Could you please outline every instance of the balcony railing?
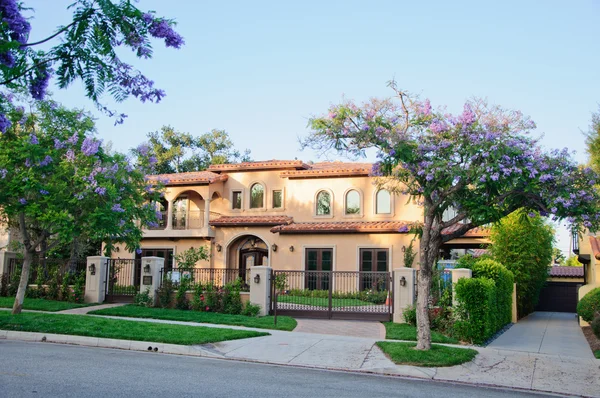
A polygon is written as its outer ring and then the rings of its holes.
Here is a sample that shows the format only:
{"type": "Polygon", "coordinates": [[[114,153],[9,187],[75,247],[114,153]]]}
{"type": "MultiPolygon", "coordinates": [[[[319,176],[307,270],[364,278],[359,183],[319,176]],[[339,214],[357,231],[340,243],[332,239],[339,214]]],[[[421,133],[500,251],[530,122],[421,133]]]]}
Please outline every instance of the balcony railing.
{"type": "Polygon", "coordinates": [[[174,230],[196,229],[203,228],[204,224],[204,216],[203,211],[180,211],[176,212],[173,212],[173,220],[172,225],[174,230]]]}

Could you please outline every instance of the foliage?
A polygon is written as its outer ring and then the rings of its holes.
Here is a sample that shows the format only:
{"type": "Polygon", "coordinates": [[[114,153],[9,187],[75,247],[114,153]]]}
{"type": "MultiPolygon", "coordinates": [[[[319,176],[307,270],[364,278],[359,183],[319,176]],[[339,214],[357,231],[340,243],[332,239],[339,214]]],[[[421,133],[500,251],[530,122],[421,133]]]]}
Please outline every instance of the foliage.
{"type": "Polygon", "coordinates": [[[48,314],[40,313],[23,313],[16,316],[4,311],[0,311],[0,329],[35,332],[51,334],[63,334],[105,338],[168,343],[173,344],[194,345],[211,343],[228,340],[264,336],[269,333],[241,330],[195,326],[174,325],[111,319],[81,315],[48,314]]]}
{"type": "Polygon", "coordinates": [[[408,324],[412,326],[416,326],[417,318],[416,311],[416,307],[413,305],[408,305],[403,311],[403,315],[404,321],[408,324]]]}
{"type": "Polygon", "coordinates": [[[0,297],[7,297],[9,294],[9,275],[5,273],[1,275],[0,280],[0,297]]]}
{"type": "Polygon", "coordinates": [[[589,158],[589,164],[596,172],[600,173],[600,107],[597,113],[592,113],[592,119],[588,130],[586,134],[586,147],[589,158]]]}
{"type": "Polygon", "coordinates": [[[565,265],[565,261],[566,261],[565,257],[561,250],[557,248],[553,248],[553,262],[554,264],[565,265]]]}
{"type": "Polygon", "coordinates": [[[187,270],[188,271],[195,267],[197,262],[203,260],[208,260],[210,256],[205,247],[201,246],[198,248],[191,247],[183,252],[175,256],[175,260],[177,261],[177,266],[179,270],[183,271],[187,270]]]}
{"type": "Polygon", "coordinates": [[[598,313],[594,318],[591,323],[591,327],[593,332],[596,337],[600,339],[600,313],[598,313]]]}
{"type": "Polygon", "coordinates": [[[462,340],[480,344],[484,342],[492,336],[496,331],[493,327],[494,323],[495,297],[495,284],[493,280],[486,278],[461,278],[456,285],[456,291],[458,303],[455,312],[457,319],[454,325],[454,334],[462,340]]]}
{"type": "Polygon", "coordinates": [[[261,309],[260,305],[247,302],[242,312],[242,315],[250,317],[257,317],[259,314],[261,309]]]}
{"type": "MultiPolygon", "coordinates": [[[[346,292],[332,291],[332,298],[335,300],[358,300],[365,302],[376,304],[384,304],[388,296],[388,291],[386,290],[367,289],[353,292],[346,292]]],[[[295,297],[318,298],[325,299],[329,297],[329,290],[305,289],[291,289],[287,291],[285,296],[281,295],[278,297],[295,297]]]]}
{"type": "Polygon", "coordinates": [[[81,272],[76,275],[71,296],[69,301],[77,303],[84,303],[85,284],[85,280],[86,276],[85,272],[81,272]]]}
{"type": "Polygon", "coordinates": [[[14,296],[17,292],[19,286],[21,275],[21,268],[18,268],[12,273],[8,287],[8,295],[10,296],[14,296]]]}
{"type": "Polygon", "coordinates": [[[71,290],[70,286],[72,282],[73,276],[73,274],[69,271],[68,271],[63,275],[62,280],[62,282],[60,288],[60,299],[63,301],[70,301],[69,299],[71,296],[71,290]]]}
{"type": "MultiPolygon", "coordinates": [[[[90,306],[95,304],[86,304],[63,301],[44,299],[30,298],[26,298],[23,305],[23,309],[29,310],[44,311],[54,312],[90,306]]],[[[2,297],[0,300],[0,307],[5,308],[11,308],[14,304],[14,297],[2,297]]]]}
{"type": "Polygon", "coordinates": [[[172,300],[172,295],[175,290],[175,284],[171,280],[167,278],[163,278],[162,283],[157,292],[158,296],[158,302],[161,308],[170,308],[172,300]]]}
{"type": "Polygon", "coordinates": [[[404,257],[404,266],[410,268],[412,268],[415,259],[417,255],[417,254],[413,247],[414,241],[416,237],[411,240],[410,245],[405,248],[404,257]]]}
{"type": "Polygon", "coordinates": [[[150,295],[150,288],[145,288],[147,289],[143,292],[138,293],[134,298],[134,305],[145,307],[153,307],[153,299],[150,295]]]}
{"type": "Polygon", "coordinates": [[[236,280],[225,285],[222,290],[222,300],[223,312],[227,314],[237,315],[242,313],[243,307],[241,300],[240,292],[241,286],[241,279],[237,278],[236,280]]]}
{"type": "Polygon", "coordinates": [[[453,366],[468,362],[474,359],[478,353],[475,349],[450,347],[441,345],[432,345],[430,350],[426,352],[414,349],[415,343],[387,342],[379,341],[377,345],[394,363],[404,365],[411,365],[425,367],[436,367],[453,366]]]}
{"type": "Polygon", "coordinates": [[[495,322],[492,326],[493,329],[498,330],[512,321],[512,294],[514,286],[514,276],[508,269],[498,262],[490,259],[482,259],[474,263],[472,270],[473,274],[473,278],[487,278],[495,281],[495,289],[494,318],[495,322]]]}
{"type": "Polygon", "coordinates": [[[34,290],[36,290],[36,294],[38,298],[45,298],[46,296],[46,290],[44,286],[46,279],[45,281],[44,272],[44,267],[40,263],[37,268],[37,273],[36,282],[37,288],[34,290]]]}
{"type": "Polygon", "coordinates": [[[274,284],[275,282],[275,288],[278,292],[282,292],[286,290],[287,286],[287,274],[283,273],[280,273],[275,276],[274,284]]]}
{"type": "MultiPolygon", "coordinates": [[[[180,48],[184,43],[183,38],[173,30],[174,22],[157,16],[152,12],[141,12],[131,1],[76,0],[68,7],[73,12],[71,24],[57,27],[55,33],[37,42],[30,41],[31,19],[23,14],[32,10],[16,0],[5,0],[2,4],[3,22],[0,34],[0,85],[12,90],[27,92],[35,100],[43,100],[52,77],[56,77],[58,87],[64,89],[79,79],[84,86],[85,94],[100,109],[121,123],[126,115],[113,113],[100,103],[104,94],[108,94],[119,102],[132,95],[141,101],[159,102],[165,95],[164,91],[154,87],[154,83],[131,65],[123,61],[116,53],[126,49],[132,50],[136,58],[145,59],[152,58],[151,38],[162,39],[167,47],[180,48]],[[59,42],[49,48],[48,44],[54,40],[59,42]]],[[[0,102],[0,120],[5,120],[1,110],[8,101],[4,96],[0,102]]],[[[5,131],[5,123],[0,123],[0,130],[5,131]]]]}
{"type": "MultiPolygon", "coordinates": [[[[420,235],[420,262],[419,287],[424,290],[428,289],[437,255],[442,245],[474,228],[498,221],[518,209],[538,210],[557,219],[567,218],[574,227],[596,228],[600,222],[599,195],[593,188],[598,176],[592,170],[579,168],[566,151],[544,151],[539,145],[539,141],[527,135],[536,125],[521,113],[490,105],[482,100],[467,101],[461,115],[452,115],[443,108],[435,111],[428,100],[422,101],[397,88],[396,83],[390,82],[396,98],[388,99],[373,99],[359,106],[350,100],[331,106],[327,114],[310,119],[311,134],[302,145],[321,151],[335,150],[360,156],[369,148],[378,148],[380,160],[374,165],[372,175],[379,176],[378,185],[398,194],[418,198],[423,206],[423,225],[403,229],[401,233],[412,230],[420,235]],[[450,207],[456,211],[456,216],[446,222],[442,216],[450,207]]],[[[427,312],[429,291],[419,292],[417,303],[419,338],[418,349],[428,349],[430,345],[428,316],[427,312]]]]}
{"type": "Polygon", "coordinates": [[[517,288],[517,307],[519,319],[533,311],[539,300],[539,296],[547,278],[548,268],[552,261],[553,255],[554,230],[540,216],[522,209],[511,214],[492,227],[490,238],[492,242],[490,249],[493,258],[502,264],[513,273],[517,288]]]}
{"type": "Polygon", "coordinates": [[[587,322],[590,323],[597,314],[600,313],[600,288],[595,288],[589,292],[578,302],[577,307],[577,312],[580,317],[587,322]]]}
{"type": "Polygon", "coordinates": [[[184,274],[182,276],[176,291],[175,300],[175,308],[182,310],[186,310],[190,308],[190,304],[186,296],[186,294],[190,285],[191,280],[189,276],[184,274]]]}
{"type": "Polygon", "coordinates": [[[579,267],[583,266],[583,264],[579,262],[577,256],[575,255],[573,255],[568,257],[564,265],[566,266],[573,267],[579,267]]]}
{"type": "Polygon", "coordinates": [[[59,300],[60,296],[60,275],[58,267],[50,271],[50,278],[48,282],[47,298],[50,300],[59,300]]]}

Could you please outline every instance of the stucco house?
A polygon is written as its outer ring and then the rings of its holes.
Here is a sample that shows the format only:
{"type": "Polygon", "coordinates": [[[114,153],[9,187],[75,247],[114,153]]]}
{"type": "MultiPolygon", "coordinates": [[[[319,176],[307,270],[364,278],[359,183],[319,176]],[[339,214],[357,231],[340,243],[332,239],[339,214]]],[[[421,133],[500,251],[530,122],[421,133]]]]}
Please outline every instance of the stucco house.
{"type": "MultiPolygon", "coordinates": [[[[160,205],[162,220],[157,227],[145,230],[138,257],[157,256],[166,258],[165,269],[175,266],[173,257],[191,247],[205,246],[210,254],[210,260],[197,266],[204,268],[228,268],[239,269],[239,275],[245,278],[245,270],[254,265],[268,265],[277,270],[389,271],[396,267],[404,266],[404,252],[415,236],[407,233],[406,227],[412,223],[422,221],[422,208],[407,196],[392,194],[386,190],[377,188],[370,174],[372,167],[371,163],[333,162],[305,163],[299,160],[270,160],[232,164],[213,165],[206,171],[151,176],[150,178],[168,180],[164,200],[160,205]]],[[[445,249],[475,249],[487,242],[487,232],[477,228],[461,238],[448,242],[445,249]]],[[[137,254],[125,252],[124,247],[118,247],[112,254],[113,258],[133,258],[137,254]]],[[[418,239],[413,242],[414,250],[418,252],[418,239]]],[[[419,258],[417,253],[414,266],[418,264],[419,258]]]]}

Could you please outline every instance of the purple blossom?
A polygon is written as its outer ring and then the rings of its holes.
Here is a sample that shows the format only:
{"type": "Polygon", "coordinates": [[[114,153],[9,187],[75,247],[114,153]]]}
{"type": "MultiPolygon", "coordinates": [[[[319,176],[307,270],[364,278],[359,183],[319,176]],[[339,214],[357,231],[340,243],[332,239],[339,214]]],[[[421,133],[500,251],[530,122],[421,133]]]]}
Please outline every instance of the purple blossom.
{"type": "Polygon", "coordinates": [[[29,168],[32,167],[32,164],[30,159],[28,158],[26,158],[25,161],[25,166],[29,168]]]}
{"type": "Polygon", "coordinates": [[[56,149],[60,149],[64,148],[65,144],[58,139],[56,137],[54,140],[54,148],[56,149]]]}
{"type": "Polygon", "coordinates": [[[165,45],[168,47],[180,48],[184,43],[183,38],[176,32],[172,29],[168,21],[164,19],[156,20],[156,19],[152,21],[148,30],[151,35],[156,38],[165,38],[165,45]]]}
{"type": "Polygon", "coordinates": [[[144,13],[142,16],[142,18],[146,24],[149,24],[153,22],[154,20],[154,18],[152,14],[148,13],[144,13]]]}
{"type": "Polygon", "coordinates": [[[106,188],[104,187],[98,187],[93,191],[96,193],[102,196],[105,195],[106,191],[106,188]]]}
{"type": "Polygon", "coordinates": [[[28,39],[31,28],[29,23],[22,15],[17,1],[13,0],[4,0],[0,2],[0,13],[2,16],[2,22],[6,23],[8,29],[7,30],[10,34],[11,39],[17,41],[21,44],[26,44],[28,39]]]}
{"type": "Polygon", "coordinates": [[[529,212],[528,215],[530,218],[533,218],[537,216],[538,215],[534,212],[529,212]]]}
{"type": "Polygon", "coordinates": [[[149,221],[147,224],[149,227],[154,228],[158,227],[159,226],[158,223],[157,223],[153,221],[149,221]]]}
{"type": "Polygon", "coordinates": [[[51,156],[47,155],[40,163],[39,161],[39,166],[43,167],[48,165],[53,162],[53,160],[51,156]]]}
{"type": "Polygon", "coordinates": [[[43,66],[36,69],[35,77],[30,81],[30,86],[29,91],[33,98],[37,100],[43,100],[46,94],[46,91],[48,87],[50,77],[50,73],[51,69],[47,66],[43,66]]]}
{"type": "Polygon", "coordinates": [[[156,218],[157,220],[161,220],[163,219],[163,215],[161,211],[156,211],[155,216],[156,214],[156,218]]]}
{"type": "Polygon", "coordinates": [[[440,133],[444,132],[448,130],[448,128],[447,124],[443,121],[436,119],[437,120],[433,120],[429,126],[430,130],[435,133],[440,133]]]}
{"type": "Polygon", "coordinates": [[[19,200],[20,204],[24,205],[27,204],[27,200],[24,198],[20,198],[19,200]]]}
{"type": "Polygon", "coordinates": [[[420,107],[419,105],[418,111],[421,115],[425,116],[429,116],[431,113],[432,108],[429,99],[426,99],[421,105],[420,107]]]}
{"type": "Polygon", "coordinates": [[[150,165],[155,165],[158,161],[156,157],[154,156],[150,156],[148,160],[150,165]]]}
{"type": "Polygon", "coordinates": [[[0,63],[10,68],[14,67],[15,63],[15,60],[13,55],[12,52],[8,51],[4,53],[0,53],[0,63]]]}
{"type": "Polygon", "coordinates": [[[37,136],[35,134],[31,134],[30,137],[30,143],[34,145],[38,145],[39,143],[37,136]]]}
{"type": "Polygon", "coordinates": [[[399,228],[398,232],[402,233],[406,233],[409,232],[409,229],[407,225],[403,225],[399,228]]]}
{"type": "Polygon", "coordinates": [[[0,175],[2,178],[3,180],[6,177],[7,173],[7,169],[0,169],[0,175]]]}
{"type": "Polygon", "coordinates": [[[137,150],[140,155],[145,157],[148,156],[149,151],[150,149],[148,145],[146,144],[140,144],[137,148],[137,150]]]}
{"type": "Polygon", "coordinates": [[[89,137],[86,137],[83,143],[82,142],[81,150],[84,155],[89,156],[95,155],[98,151],[101,141],[99,141],[89,137]]]}
{"type": "Polygon", "coordinates": [[[466,126],[468,126],[474,123],[476,119],[476,116],[471,107],[468,103],[464,105],[464,109],[462,114],[458,117],[458,122],[466,126]]]}
{"type": "Polygon", "coordinates": [[[137,248],[136,250],[136,254],[140,255],[142,253],[142,249],[141,248],[137,248]]]}
{"type": "Polygon", "coordinates": [[[47,195],[50,193],[47,191],[48,190],[42,189],[38,192],[41,192],[39,193],[43,195],[47,195]]]}
{"type": "Polygon", "coordinates": [[[79,141],[79,137],[77,133],[75,133],[66,141],[70,144],[75,145],[79,141]]]}
{"type": "Polygon", "coordinates": [[[119,203],[113,205],[111,210],[117,212],[125,212],[125,211],[121,206],[119,203]]]}
{"type": "Polygon", "coordinates": [[[496,181],[499,179],[499,174],[497,173],[495,173],[490,176],[491,180],[496,181]]]}
{"type": "Polygon", "coordinates": [[[121,227],[125,225],[126,221],[125,223],[125,220],[121,219],[119,222],[119,226],[121,227]]]}
{"type": "Polygon", "coordinates": [[[0,114],[0,132],[4,133],[6,132],[8,128],[10,128],[12,124],[10,120],[7,118],[5,114],[1,113],[0,114]]]}
{"type": "Polygon", "coordinates": [[[65,156],[66,160],[70,162],[73,162],[75,159],[75,154],[73,150],[71,149],[70,149],[66,152],[65,156]]]}

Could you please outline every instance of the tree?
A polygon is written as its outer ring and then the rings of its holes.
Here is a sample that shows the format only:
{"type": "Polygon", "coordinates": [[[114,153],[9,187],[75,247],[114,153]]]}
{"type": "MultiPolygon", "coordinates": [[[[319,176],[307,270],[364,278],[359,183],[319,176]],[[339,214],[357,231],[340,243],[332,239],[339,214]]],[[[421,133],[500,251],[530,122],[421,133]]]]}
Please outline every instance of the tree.
{"type": "Polygon", "coordinates": [[[534,311],[539,299],[540,293],[547,279],[549,267],[552,263],[553,256],[554,230],[546,221],[535,212],[530,214],[524,209],[520,209],[505,217],[492,227],[490,238],[492,242],[489,250],[494,258],[513,273],[517,287],[517,311],[520,318],[534,311]]]}
{"type": "Polygon", "coordinates": [[[564,265],[566,260],[564,255],[560,249],[558,248],[553,248],[553,263],[555,264],[564,265]]]}
{"type": "MultiPolygon", "coordinates": [[[[116,51],[123,47],[132,50],[137,58],[149,59],[153,56],[150,38],[164,39],[166,47],[180,48],[184,43],[183,38],[173,30],[174,22],[156,15],[152,12],[142,12],[129,1],[121,1],[117,4],[109,0],[75,0],[69,7],[73,12],[72,22],[65,26],[58,27],[54,33],[37,42],[30,42],[29,37],[32,26],[23,13],[30,10],[16,0],[3,0],[0,4],[0,86],[4,86],[10,90],[25,91],[35,100],[44,99],[51,77],[56,77],[59,88],[64,89],[76,80],[81,80],[86,90],[86,95],[100,109],[117,118],[116,122],[122,122],[126,115],[114,113],[99,102],[106,92],[119,102],[132,95],[142,101],[159,102],[165,95],[164,91],[154,87],[154,83],[131,65],[121,60],[116,51]],[[60,39],[59,43],[47,50],[39,48],[60,39]]],[[[6,115],[10,106],[4,98],[0,100],[0,131],[6,131],[8,119],[6,115]]]]}
{"type": "Polygon", "coordinates": [[[589,162],[590,166],[598,173],[600,173],[600,110],[596,113],[592,113],[592,119],[588,130],[586,134],[586,145],[589,158],[589,162]]]}
{"type": "Polygon", "coordinates": [[[357,156],[364,155],[366,148],[378,148],[380,161],[374,165],[372,174],[379,177],[377,184],[394,192],[414,196],[423,206],[423,223],[411,231],[421,234],[417,308],[418,343],[416,349],[429,350],[431,343],[430,326],[428,316],[428,301],[432,271],[441,247],[444,243],[463,235],[473,228],[494,222],[520,208],[539,211],[558,219],[567,216],[572,224],[593,227],[599,224],[598,193],[592,189],[597,176],[591,169],[581,169],[571,160],[567,151],[544,152],[539,146],[537,141],[526,134],[536,127],[534,123],[519,112],[506,110],[479,100],[468,100],[461,115],[456,116],[441,110],[433,110],[428,100],[420,101],[397,88],[395,82],[390,82],[396,96],[386,99],[374,99],[359,106],[350,100],[331,106],[327,114],[309,119],[311,132],[302,144],[321,151],[335,150],[357,156]],[[456,216],[443,222],[442,214],[449,208],[456,210],[456,216]]]}
{"type": "Polygon", "coordinates": [[[574,267],[579,267],[583,266],[583,264],[579,262],[577,256],[573,255],[566,259],[565,266],[574,267]]]}
{"type": "Polygon", "coordinates": [[[148,143],[143,143],[132,151],[137,156],[146,156],[150,154],[156,161],[155,169],[157,173],[165,174],[205,170],[212,164],[218,164],[231,163],[239,161],[250,161],[249,150],[245,150],[243,154],[233,148],[234,144],[226,131],[214,129],[210,132],[194,138],[191,134],[177,131],[172,126],[163,126],[160,131],[148,133],[148,143]]]}
{"type": "Polygon", "coordinates": [[[65,245],[82,236],[106,242],[106,252],[110,253],[115,243],[124,243],[128,249],[133,250],[137,248],[142,237],[141,227],[155,225],[158,216],[152,203],[160,200],[160,182],[155,186],[148,183],[145,177],[151,162],[147,160],[137,168],[132,167],[124,154],[106,154],[97,139],[93,137],[94,123],[90,116],[78,110],[68,110],[50,101],[43,101],[36,104],[35,113],[26,114],[22,108],[14,107],[8,114],[12,124],[0,138],[0,212],[3,217],[13,221],[18,226],[23,242],[24,259],[19,286],[13,309],[13,314],[20,313],[29,276],[30,265],[38,247],[43,246],[48,250],[60,245],[65,245]]]}

